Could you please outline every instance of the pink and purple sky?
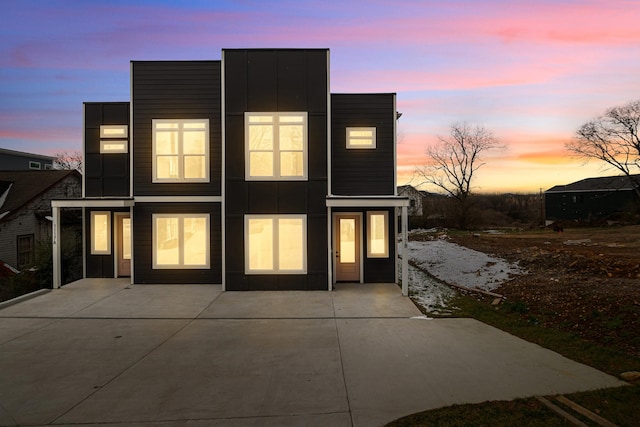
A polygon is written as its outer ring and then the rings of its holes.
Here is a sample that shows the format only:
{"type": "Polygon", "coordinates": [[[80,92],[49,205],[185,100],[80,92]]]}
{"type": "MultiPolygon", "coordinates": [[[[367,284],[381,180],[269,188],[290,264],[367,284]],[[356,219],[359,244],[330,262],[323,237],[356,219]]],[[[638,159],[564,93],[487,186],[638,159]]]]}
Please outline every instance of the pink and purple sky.
{"type": "Polygon", "coordinates": [[[565,153],[564,146],[582,123],[603,113],[607,108],[640,98],[640,0],[375,0],[371,1],[297,0],[217,0],[165,1],[143,0],[6,0],[3,4],[3,24],[0,30],[0,147],[44,154],[82,149],[82,101],[129,101],[129,60],[179,60],[220,59],[221,48],[264,47],[315,47],[331,49],[331,92],[396,92],[398,109],[403,115],[399,122],[398,184],[419,184],[413,169],[426,162],[425,147],[448,133],[451,123],[465,121],[484,125],[492,131],[508,149],[490,154],[477,175],[476,192],[534,192],[592,176],[617,175],[594,160],[587,164],[565,153]]]}

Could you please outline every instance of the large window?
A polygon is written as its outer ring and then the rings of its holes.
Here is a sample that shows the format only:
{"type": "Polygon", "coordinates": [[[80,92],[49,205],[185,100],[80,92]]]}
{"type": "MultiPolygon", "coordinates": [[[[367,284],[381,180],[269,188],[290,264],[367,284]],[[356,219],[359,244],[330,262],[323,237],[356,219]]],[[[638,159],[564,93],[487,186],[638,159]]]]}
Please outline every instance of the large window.
{"type": "Polygon", "coordinates": [[[245,176],[247,180],[307,180],[307,112],[254,113],[248,112],[245,115],[245,145],[246,149],[245,176]]]}
{"type": "Polygon", "coordinates": [[[347,127],[346,132],[346,149],[376,149],[376,127],[347,127]]]}
{"type": "Polygon", "coordinates": [[[306,274],[306,215],[246,215],[245,220],[245,274],[306,274]]]}
{"type": "Polygon", "coordinates": [[[153,233],[153,269],[187,269],[210,268],[210,214],[152,214],[153,233]]]}
{"type": "Polygon", "coordinates": [[[26,235],[17,236],[17,267],[20,269],[32,266],[35,261],[35,250],[34,235],[30,234],[26,235]]]}
{"type": "Polygon", "coordinates": [[[388,228],[388,211],[371,211],[367,213],[367,239],[368,243],[367,247],[367,256],[370,258],[387,258],[389,255],[388,228]]]}
{"type": "Polygon", "coordinates": [[[209,182],[209,124],[208,119],[187,120],[172,120],[156,119],[152,121],[153,133],[153,182],[209,182]]]}
{"type": "Polygon", "coordinates": [[[106,255],[111,254],[111,213],[107,211],[91,211],[91,254],[96,255],[106,255]]]}

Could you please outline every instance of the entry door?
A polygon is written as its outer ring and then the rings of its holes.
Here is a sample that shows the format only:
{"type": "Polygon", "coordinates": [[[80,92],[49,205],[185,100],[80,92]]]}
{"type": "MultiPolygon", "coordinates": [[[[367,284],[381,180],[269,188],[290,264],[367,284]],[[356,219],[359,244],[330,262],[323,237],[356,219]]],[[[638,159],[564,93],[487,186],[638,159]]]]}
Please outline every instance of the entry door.
{"type": "Polygon", "coordinates": [[[131,274],[131,223],[129,215],[117,215],[117,273],[117,277],[129,277],[131,274]]]}
{"type": "Polygon", "coordinates": [[[360,282],[361,261],[360,250],[361,235],[360,225],[361,219],[360,215],[350,214],[335,214],[335,228],[336,232],[335,241],[335,248],[336,281],[349,281],[360,282]]]}

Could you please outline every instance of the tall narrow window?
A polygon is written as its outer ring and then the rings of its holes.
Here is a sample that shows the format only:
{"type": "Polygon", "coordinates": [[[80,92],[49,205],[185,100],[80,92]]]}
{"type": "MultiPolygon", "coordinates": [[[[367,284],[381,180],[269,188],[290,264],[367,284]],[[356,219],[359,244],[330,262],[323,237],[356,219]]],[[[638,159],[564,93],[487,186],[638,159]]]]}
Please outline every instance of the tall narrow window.
{"type": "Polygon", "coordinates": [[[372,211],[367,213],[367,221],[368,225],[367,230],[367,238],[368,242],[367,255],[370,258],[387,258],[389,254],[388,227],[388,211],[372,211]]]}
{"type": "Polygon", "coordinates": [[[245,117],[245,145],[246,149],[245,176],[247,180],[307,180],[307,112],[255,113],[246,112],[245,117]]]}
{"type": "Polygon", "coordinates": [[[157,119],[152,121],[153,131],[153,182],[209,182],[209,123],[207,119],[197,120],[163,120],[157,119]]]}
{"type": "Polygon", "coordinates": [[[209,214],[153,214],[152,218],[153,230],[153,269],[186,269],[209,268],[210,264],[210,219],[209,214]]]}
{"type": "Polygon", "coordinates": [[[35,259],[35,248],[34,235],[30,234],[26,235],[17,236],[17,265],[18,269],[20,269],[34,265],[35,259]]]}
{"type": "Polygon", "coordinates": [[[96,255],[106,255],[111,254],[111,212],[93,211],[91,213],[91,254],[96,255]]]}
{"type": "Polygon", "coordinates": [[[306,274],[306,215],[246,215],[245,220],[245,274],[306,274]]]}
{"type": "Polygon", "coordinates": [[[376,149],[376,127],[346,127],[346,149],[376,149]]]}

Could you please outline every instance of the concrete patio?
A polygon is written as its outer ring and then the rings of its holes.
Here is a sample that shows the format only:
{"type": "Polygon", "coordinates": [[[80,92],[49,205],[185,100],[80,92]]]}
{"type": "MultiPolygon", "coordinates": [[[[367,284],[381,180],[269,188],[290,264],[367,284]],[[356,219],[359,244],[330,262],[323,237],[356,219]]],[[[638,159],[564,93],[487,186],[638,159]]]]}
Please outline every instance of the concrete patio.
{"type": "Polygon", "coordinates": [[[222,292],[219,285],[129,285],[126,280],[86,279],[0,310],[0,425],[71,425],[244,426],[379,426],[413,412],[455,404],[574,392],[625,384],[615,378],[471,319],[424,319],[409,299],[401,296],[398,286],[385,284],[338,284],[334,292],[222,292]]]}

